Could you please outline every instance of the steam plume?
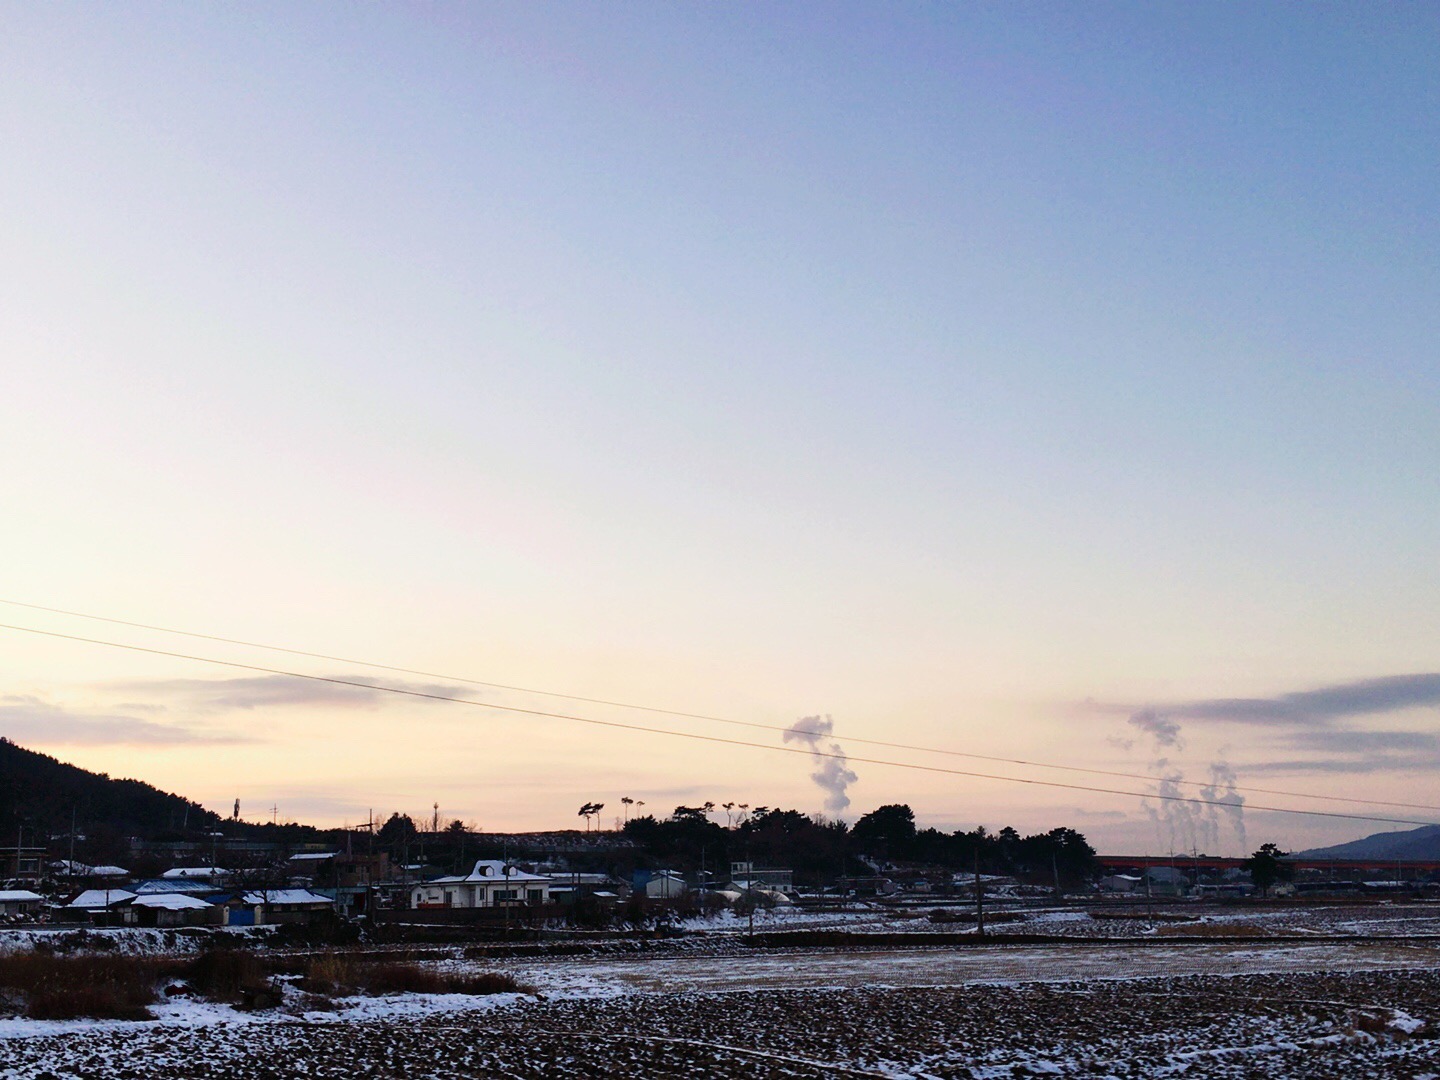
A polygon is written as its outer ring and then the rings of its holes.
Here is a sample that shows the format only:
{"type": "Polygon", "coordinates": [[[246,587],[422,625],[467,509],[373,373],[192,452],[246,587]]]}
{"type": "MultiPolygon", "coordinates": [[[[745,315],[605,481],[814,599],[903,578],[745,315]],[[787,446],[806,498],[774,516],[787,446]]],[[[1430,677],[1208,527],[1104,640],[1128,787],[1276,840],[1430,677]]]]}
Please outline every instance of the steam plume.
{"type": "Polygon", "coordinates": [[[1171,716],[1152,709],[1144,709],[1132,715],[1127,723],[1150,737],[1152,758],[1149,769],[1160,777],[1153,790],[1157,798],[1153,803],[1148,799],[1141,805],[1156,827],[1157,840],[1171,852],[1203,849],[1219,854],[1222,817],[1234,833],[1241,855],[1248,849],[1243,813],[1244,799],[1237,790],[1237,777],[1232,767],[1222,758],[1209,765],[1207,782],[1199,790],[1199,796],[1211,805],[1180,801],[1189,795],[1185,788],[1183,770],[1173,767],[1165,752],[1184,749],[1180,723],[1171,716]]]}
{"type": "Polygon", "coordinates": [[[1129,718],[1128,723],[1152,737],[1157,747],[1173,747],[1179,749],[1183,749],[1183,741],[1180,736],[1180,726],[1178,722],[1151,709],[1144,709],[1134,714],[1129,718]]]}
{"type": "Polygon", "coordinates": [[[799,718],[783,735],[784,743],[797,742],[810,750],[815,768],[810,777],[826,794],[824,809],[831,814],[839,814],[850,806],[847,787],[858,780],[858,775],[848,767],[848,760],[839,743],[829,738],[833,730],[833,719],[827,714],[799,718]]]}

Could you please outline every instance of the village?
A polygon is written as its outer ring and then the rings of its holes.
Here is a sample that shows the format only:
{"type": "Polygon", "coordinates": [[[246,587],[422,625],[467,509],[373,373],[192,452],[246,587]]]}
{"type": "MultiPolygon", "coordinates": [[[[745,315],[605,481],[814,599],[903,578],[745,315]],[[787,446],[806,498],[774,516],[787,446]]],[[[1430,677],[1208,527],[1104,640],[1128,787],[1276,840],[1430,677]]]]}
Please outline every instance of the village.
{"type": "Polygon", "coordinates": [[[891,855],[924,847],[906,807],[883,807],[844,832],[825,822],[767,808],[727,828],[707,819],[704,808],[679,807],[663,822],[648,816],[623,829],[500,835],[472,833],[455,826],[423,832],[398,813],[386,826],[293,843],[223,836],[164,841],[128,840],[134,861],[149,872],[55,856],[73,837],[0,849],[0,919],[6,925],[180,927],[325,926],[526,928],[637,925],[718,912],[835,911],[847,907],[924,911],[936,922],[999,920],[1009,911],[1042,905],[1183,905],[1186,901],[1331,900],[1373,897],[1433,898],[1440,894],[1440,861],[1278,856],[1267,861],[1264,849],[1247,859],[1201,855],[1135,856],[1096,855],[1068,829],[1027,838],[1003,829],[970,867],[891,855]],[[815,832],[842,841],[828,875],[807,848],[801,867],[723,855],[752,847],[796,855],[815,832]]]}

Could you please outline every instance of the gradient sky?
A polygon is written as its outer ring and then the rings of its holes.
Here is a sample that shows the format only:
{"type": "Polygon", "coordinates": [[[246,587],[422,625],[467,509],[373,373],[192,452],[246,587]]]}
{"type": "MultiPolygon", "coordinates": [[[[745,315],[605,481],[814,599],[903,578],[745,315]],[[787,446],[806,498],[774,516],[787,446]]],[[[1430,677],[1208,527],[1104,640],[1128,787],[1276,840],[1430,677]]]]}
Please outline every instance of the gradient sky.
{"type": "MultiPolygon", "coordinates": [[[[106,5],[0,3],[0,597],[473,678],[777,724],[829,713],[842,746],[855,736],[1202,780],[1223,760],[1246,786],[1436,803],[1440,650],[1440,24],[1434,4],[106,5]]],[[[707,799],[821,809],[805,758],[367,694],[0,630],[0,734],[91,768],[137,776],[215,806],[335,824],[397,809],[505,828],[574,826],[580,802],[635,797],[660,810],[707,799]]],[[[925,825],[1081,829],[1107,851],[1302,846],[1389,828],[1246,811],[1247,835],[1152,803],[859,764],[847,816],[908,800],[925,825]]],[[[365,670],[0,607],[0,621],[343,677],[365,670]]],[[[510,693],[488,700],[733,736],[736,729],[510,693]]],[[[905,760],[970,769],[966,761],[908,753],[905,760]]]]}

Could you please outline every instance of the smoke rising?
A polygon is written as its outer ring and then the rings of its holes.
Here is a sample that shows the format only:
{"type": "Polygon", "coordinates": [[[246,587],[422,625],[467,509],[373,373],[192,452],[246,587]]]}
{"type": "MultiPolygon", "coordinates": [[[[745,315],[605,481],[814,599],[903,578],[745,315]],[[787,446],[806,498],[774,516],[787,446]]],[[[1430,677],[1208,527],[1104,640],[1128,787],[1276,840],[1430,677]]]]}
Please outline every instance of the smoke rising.
{"type": "Polygon", "coordinates": [[[1180,725],[1175,721],[1151,709],[1144,709],[1134,714],[1129,718],[1128,723],[1152,737],[1156,746],[1171,747],[1183,750],[1183,742],[1180,736],[1180,725]]]}
{"type": "Polygon", "coordinates": [[[831,814],[839,814],[849,807],[848,786],[858,780],[858,775],[849,768],[846,755],[839,743],[829,738],[833,731],[833,719],[827,714],[799,718],[783,735],[784,743],[797,742],[810,750],[815,768],[810,777],[825,793],[824,810],[831,814]]]}
{"type": "Polygon", "coordinates": [[[1227,762],[1221,760],[1211,764],[1209,783],[1200,790],[1203,797],[1223,805],[1205,807],[1215,832],[1218,848],[1219,815],[1224,814],[1237,838],[1242,855],[1248,851],[1243,809],[1245,798],[1237,792],[1237,774],[1227,762]]]}
{"type": "Polygon", "coordinates": [[[1148,768],[1159,777],[1153,789],[1156,799],[1142,802],[1143,808],[1156,827],[1157,841],[1170,852],[1203,850],[1219,855],[1222,841],[1222,823],[1228,825],[1242,855],[1248,852],[1248,846],[1243,811],[1245,800],[1238,792],[1236,772],[1223,757],[1208,765],[1207,779],[1198,790],[1199,798],[1207,800],[1207,804],[1179,801],[1196,796],[1186,787],[1184,771],[1172,764],[1166,752],[1184,749],[1181,725],[1171,716],[1152,709],[1144,709],[1130,716],[1128,723],[1150,737],[1152,759],[1148,768]]]}

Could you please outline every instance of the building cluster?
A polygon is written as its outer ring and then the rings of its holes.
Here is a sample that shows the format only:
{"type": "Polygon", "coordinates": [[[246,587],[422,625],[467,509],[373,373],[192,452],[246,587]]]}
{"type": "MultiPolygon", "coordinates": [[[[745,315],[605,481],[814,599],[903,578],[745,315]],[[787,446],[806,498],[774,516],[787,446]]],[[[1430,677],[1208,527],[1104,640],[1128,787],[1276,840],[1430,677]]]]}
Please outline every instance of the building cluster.
{"type": "MultiPolygon", "coordinates": [[[[1176,899],[1217,899],[1253,896],[1260,893],[1245,860],[1200,855],[1141,857],[1099,856],[1104,872],[1095,884],[1099,892],[1106,895],[1176,899]]],[[[1309,858],[1295,857],[1284,859],[1285,874],[1268,887],[1268,895],[1280,898],[1302,896],[1342,898],[1403,893],[1423,896],[1440,894],[1440,862],[1410,860],[1309,858]]]]}
{"type": "Polygon", "coordinates": [[[722,905],[749,900],[769,906],[791,904],[794,877],[790,870],[735,862],[727,875],[685,875],[669,869],[637,870],[626,877],[568,869],[555,863],[477,859],[464,874],[447,874],[427,864],[394,862],[383,852],[362,855],[330,850],[304,851],[270,859],[250,858],[251,867],[181,863],[153,877],[138,877],[122,866],[45,859],[44,849],[10,850],[0,876],[0,921],[107,926],[182,927],[236,927],[319,922],[360,917],[453,922],[486,911],[560,915],[582,904],[609,910],[631,902],[694,900],[722,905]]]}
{"type": "MultiPolygon", "coordinates": [[[[595,861],[595,853],[536,844],[528,861],[482,858],[466,863],[462,873],[370,849],[363,853],[317,848],[295,851],[239,840],[222,845],[141,846],[136,853],[152,867],[170,865],[152,876],[136,875],[120,865],[95,865],[51,857],[40,847],[0,847],[0,921],[151,927],[234,927],[320,923],[361,918],[428,923],[523,919],[527,921],[678,905],[700,910],[783,906],[845,898],[865,898],[901,904],[964,902],[981,896],[1000,901],[1061,894],[1058,871],[1052,882],[861,858],[849,873],[814,882],[799,892],[792,869],[735,861],[725,869],[639,868],[620,874],[577,869],[595,861]]],[[[1097,857],[1103,873],[1078,887],[1082,892],[1122,900],[1244,897],[1256,893],[1246,860],[1195,857],[1097,857]]],[[[1269,895],[1434,895],[1440,891],[1440,863],[1286,859],[1284,874],[1268,885],[1269,895]]],[[[614,850],[612,865],[635,865],[634,849],[614,850]]]]}

